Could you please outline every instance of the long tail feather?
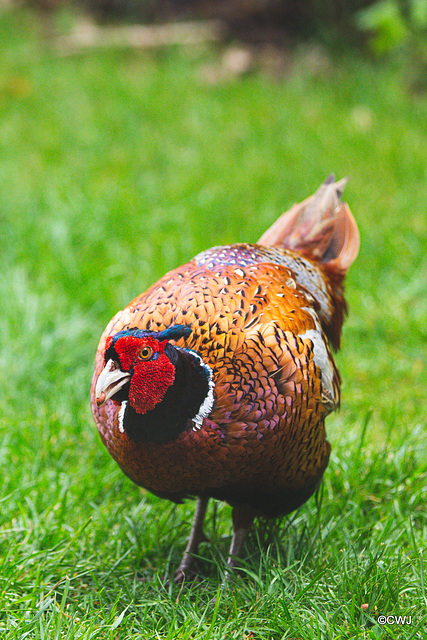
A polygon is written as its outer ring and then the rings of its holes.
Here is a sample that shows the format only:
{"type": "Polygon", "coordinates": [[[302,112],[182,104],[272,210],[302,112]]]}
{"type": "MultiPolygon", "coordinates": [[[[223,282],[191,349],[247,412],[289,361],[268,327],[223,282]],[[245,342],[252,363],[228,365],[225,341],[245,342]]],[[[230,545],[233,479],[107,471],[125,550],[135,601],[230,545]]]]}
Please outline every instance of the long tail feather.
{"type": "Polygon", "coordinates": [[[339,270],[346,272],[356,257],[359,249],[360,239],[356,223],[346,203],[340,201],[343,190],[347,182],[347,177],[336,182],[332,173],[321,185],[316,193],[299,204],[294,205],[290,210],[285,213],[264,233],[258,242],[264,245],[277,245],[306,255],[322,262],[327,262],[334,265],[339,270]]]}

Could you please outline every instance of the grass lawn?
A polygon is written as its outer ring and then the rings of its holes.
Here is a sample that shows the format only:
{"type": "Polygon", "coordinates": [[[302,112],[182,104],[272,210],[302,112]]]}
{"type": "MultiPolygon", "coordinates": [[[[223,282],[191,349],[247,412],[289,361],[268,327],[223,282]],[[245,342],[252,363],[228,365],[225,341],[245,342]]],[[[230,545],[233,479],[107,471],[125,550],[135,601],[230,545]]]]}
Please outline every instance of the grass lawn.
{"type": "Polygon", "coordinates": [[[0,637],[5,640],[43,639],[324,640],[351,638],[427,638],[426,559],[426,414],[427,230],[427,99],[407,93],[401,72],[349,56],[314,64],[312,51],[298,50],[284,79],[256,72],[232,81],[208,83],[202,70],[219,56],[209,47],[145,53],[113,51],[61,58],[37,45],[35,18],[22,10],[0,14],[0,466],[0,637]],[[329,172],[352,177],[345,194],[361,230],[361,252],[347,279],[350,309],[338,362],[343,379],[342,409],[326,423],[333,452],[321,494],[267,534],[258,526],[245,550],[244,574],[218,598],[215,609],[209,604],[220,583],[231,532],[230,510],[226,505],[210,506],[206,530],[213,544],[202,546],[207,580],[198,586],[166,587],[165,579],[180,562],[195,504],[176,506],[144,493],[125,478],[100,442],[90,413],[88,394],[95,350],[102,330],[114,313],[163,274],[208,246],[235,241],[255,241],[286,207],[312,193],[329,172]],[[379,615],[412,616],[403,624],[378,624],[379,615]]]}

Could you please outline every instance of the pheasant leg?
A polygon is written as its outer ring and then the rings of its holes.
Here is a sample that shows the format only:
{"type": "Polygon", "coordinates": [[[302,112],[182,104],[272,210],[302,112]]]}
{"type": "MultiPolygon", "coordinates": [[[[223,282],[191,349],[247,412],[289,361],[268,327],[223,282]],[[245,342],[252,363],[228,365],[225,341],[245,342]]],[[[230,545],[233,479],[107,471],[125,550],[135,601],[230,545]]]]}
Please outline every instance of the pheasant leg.
{"type": "Polygon", "coordinates": [[[233,570],[237,563],[247,533],[251,526],[256,514],[253,510],[247,507],[233,507],[232,516],[234,530],[227,563],[227,568],[225,576],[225,582],[228,582],[231,578],[233,570]]]}
{"type": "Polygon", "coordinates": [[[185,582],[183,581],[197,579],[199,573],[198,564],[196,556],[197,555],[200,542],[206,541],[207,539],[203,531],[203,523],[206,512],[208,502],[208,498],[198,498],[192,527],[189,540],[180,564],[175,573],[174,578],[175,583],[185,582]]]}

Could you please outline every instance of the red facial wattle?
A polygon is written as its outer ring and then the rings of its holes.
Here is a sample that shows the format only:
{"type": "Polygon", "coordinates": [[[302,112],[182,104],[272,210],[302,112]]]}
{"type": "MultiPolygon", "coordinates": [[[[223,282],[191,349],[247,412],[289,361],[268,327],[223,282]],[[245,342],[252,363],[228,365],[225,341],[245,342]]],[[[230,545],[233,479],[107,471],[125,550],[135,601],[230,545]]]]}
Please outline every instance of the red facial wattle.
{"type": "Polygon", "coordinates": [[[136,412],[142,414],[152,410],[158,403],[162,401],[167,390],[173,383],[175,379],[175,368],[163,351],[156,360],[150,360],[142,363],[136,366],[131,381],[129,396],[129,402],[136,412]]]}
{"type": "Polygon", "coordinates": [[[175,368],[164,351],[168,340],[160,341],[148,337],[140,338],[132,336],[123,336],[114,345],[120,360],[120,366],[123,371],[133,370],[129,393],[129,402],[137,413],[142,414],[152,410],[163,398],[167,390],[173,383],[175,379],[175,368]]]}
{"type": "Polygon", "coordinates": [[[119,356],[121,369],[124,371],[128,371],[140,363],[140,359],[139,355],[144,347],[148,346],[151,350],[153,354],[164,351],[165,342],[162,343],[149,337],[143,338],[143,339],[128,335],[120,338],[114,345],[116,352],[119,356]]]}

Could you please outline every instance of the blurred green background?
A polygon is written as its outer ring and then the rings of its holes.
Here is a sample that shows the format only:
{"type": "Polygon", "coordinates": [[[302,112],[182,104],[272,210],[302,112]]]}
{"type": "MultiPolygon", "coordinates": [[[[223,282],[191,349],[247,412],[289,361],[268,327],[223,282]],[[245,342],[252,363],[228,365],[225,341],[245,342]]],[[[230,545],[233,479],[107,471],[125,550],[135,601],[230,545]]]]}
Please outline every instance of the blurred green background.
{"type": "Polygon", "coordinates": [[[427,7],[421,2],[307,3],[301,14],[293,3],[294,18],[279,22],[280,3],[266,3],[266,13],[227,17],[213,2],[207,12],[188,2],[181,12],[156,3],[146,4],[147,13],[135,15],[135,7],[3,3],[0,14],[0,309],[0,549],[0,628],[3,638],[295,638],[395,638],[399,630],[382,628],[375,622],[378,612],[412,614],[411,638],[423,638],[425,596],[422,559],[426,541],[426,445],[425,424],[427,281],[427,103],[425,77],[427,7]],[[331,416],[327,425],[334,456],[325,478],[322,509],[312,501],[279,529],[271,558],[254,540],[248,550],[247,580],[239,590],[225,595],[214,615],[208,603],[215,593],[230,530],[229,509],[220,505],[207,523],[214,550],[206,550],[208,587],[183,590],[166,587],[162,576],[178,564],[192,516],[192,504],[176,507],[145,494],[126,480],[100,443],[89,409],[88,394],[94,355],[101,332],[113,314],[170,269],[215,244],[256,240],[284,209],[311,194],[330,172],[351,178],[344,194],[361,228],[361,252],[346,281],[350,312],[337,360],[343,380],[341,413],[331,416]],[[146,19],[151,24],[221,18],[196,45],[118,46],[111,30],[146,19]]]}

